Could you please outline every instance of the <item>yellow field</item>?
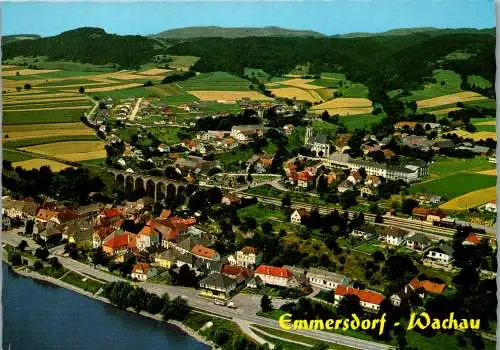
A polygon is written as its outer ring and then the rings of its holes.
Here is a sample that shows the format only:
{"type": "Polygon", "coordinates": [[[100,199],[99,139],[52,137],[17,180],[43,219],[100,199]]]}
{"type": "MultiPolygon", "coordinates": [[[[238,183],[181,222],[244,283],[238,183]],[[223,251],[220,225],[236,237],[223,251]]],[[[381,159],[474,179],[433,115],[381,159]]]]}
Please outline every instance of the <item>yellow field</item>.
{"type": "Polygon", "coordinates": [[[496,169],[490,169],[492,170],[488,170],[477,172],[480,174],[491,176],[497,176],[497,174],[496,169]]]}
{"type": "Polygon", "coordinates": [[[85,89],[87,93],[92,92],[103,92],[120,90],[130,88],[141,86],[143,86],[143,84],[137,83],[127,83],[129,84],[125,84],[110,86],[94,88],[85,89]]]}
{"type": "Polygon", "coordinates": [[[281,88],[271,89],[271,91],[276,97],[294,99],[301,101],[308,101],[313,103],[315,102],[319,102],[323,100],[319,95],[312,90],[304,90],[297,87],[289,87],[285,88],[281,88]]]}
{"type": "Polygon", "coordinates": [[[449,108],[428,112],[437,116],[442,115],[447,115],[449,112],[454,111],[460,110],[463,108],[456,107],[452,107],[450,108],[449,108]]]}
{"type": "Polygon", "coordinates": [[[16,66],[14,65],[2,65],[2,67],[1,65],[2,69],[7,69],[16,68],[16,66]]]}
{"type": "Polygon", "coordinates": [[[443,105],[453,104],[459,102],[465,102],[479,100],[487,99],[488,98],[477,93],[469,91],[465,91],[461,92],[432,98],[423,100],[417,101],[417,108],[428,108],[443,105]]]}
{"type": "Polygon", "coordinates": [[[490,120],[492,121],[486,121],[475,124],[475,125],[482,126],[494,126],[496,125],[496,121],[494,120],[490,120]]]}
{"type": "Polygon", "coordinates": [[[139,73],[139,74],[144,75],[150,76],[151,75],[158,75],[163,74],[172,70],[167,69],[153,68],[148,70],[140,72],[139,73]]]}
{"type": "Polygon", "coordinates": [[[364,107],[360,108],[332,108],[320,110],[312,111],[316,113],[327,111],[330,116],[336,115],[343,116],[350,116],[364,114],[368,114],[372,112],[372,107],[364,107]]]}
{"type": "Polygon", "coordinates": [[[76,161],[101,158],[106,158],[105,143],[101,141],[69,141],[65,142],[59,142],[19,148],[23,150],[44,155],[52,156],[71,161],[76,161]]]}
{"type": "Polygon", "coordinates": [[[270,100],[272,99],[256,91],[187,91],[192,95],[202,100],[215,101],[213,100],[228,101],[235,101],[244,98],[249,98],[253,100],[270,100]]]}
{"type": "Polygon", "coordinates": [[[495,132],[491,132],[483,131],[471,133],[464,130],[453,130],[455,131],[451,131],[448,133],[455,134],[460,137],[465,138],[470,138],[474,140],[474,141],[485,140],[488,138],[490,138],[494,140],[496,140],[496,134],[495,132]]]}
{"type": "Polygon", "coordinates": [[[5,109],[2,111],[6,112],[25,111],[32,111],[51,110],[61,110],[80,109],[86,109],[90,107],[90,105],[81,105],[79,106],[69,106],[55,107],[41,108],[37,108],[17,109],[5,109]]]}
{"type": "Polygon", "coordinates": [[[2,76],[6,77],[11,76],[16,76],[18,71],[20,76],[28,75],[32,75],[56,72],[60,70],[54,70],[34,69],[21,69],[19,70],[14,70],[4,71],[2,72],[2,76]]]}
{"type": "Polygon", "coordinates": [[[56,123],[52,124],[30,124],[8,125],[4,125],[2,129],[4,142],[6,142],[23,139],[58,136],[66,136],[89,135],[95,134],[95,131],[81,123],[56,123]],[[9,135],[9,139],[5,139],[5,135],[9,135]]]}
{"type": "Polygon", "coordinates": [[[290,86],[308,90],[321,89],[325,87],[309,84],[310,82],[314,81],[314,79],[310,79],[294,78],[295,79],[290,79],[285,81],[281,81],[276,84],[290,85],[288,86],[290,86]]]}
{"type": "Polygon", "coordinates": [[[37,159],[32,159],[24,161],[17,162],[11,163],[14,168],[18,166],[28,170],[34,169],[38,169],[42,166],[49,166],[53,172],[58,172],[66,168],[71,167],[67,165],[66,164],[51,160],[46,159],[36,158],[37,159]]]}
{"type": "Polygon", "coordinates": [[[440,208],[446,210],[465,210],[469,208],[474,208],[496,199],[496,187],[492,187],[488,188],[475,191],[471,192],[461,196],[455,198],[441,205],[440,208]]]}

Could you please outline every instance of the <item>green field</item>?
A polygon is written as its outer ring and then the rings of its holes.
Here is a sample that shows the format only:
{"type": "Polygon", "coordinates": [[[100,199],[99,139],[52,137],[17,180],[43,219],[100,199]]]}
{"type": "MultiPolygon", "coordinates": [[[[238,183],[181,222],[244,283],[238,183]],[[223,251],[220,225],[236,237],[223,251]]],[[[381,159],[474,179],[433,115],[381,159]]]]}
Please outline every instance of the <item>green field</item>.
{"type": "Polygon", "coordinates": [[[113,99],[119,99],[117,100],[123,99],[139,97],[153,97],[151,98],[159,97],[153,92],[147,89],[149,88],[139,86],[139,87],[117,90],[113,91],[99,92],[89,92],[88,94],[92,96],[97,96],[101,98],[110,97],[113,99]]]}
{"type": "Polygon", "coordinates": [[[194,77],[178,83],[179,86],[188,91],[191,90],[209,90],[232,91],[249,91],[250,82],[246,80],[224,72],[214,72],[212,73],[203,73],[194,77]]]}
{"type": "Polygon", "coordinates": [[[174,127],[156,127],[151,129],[150,128],[151,133],[157,137],[162,142],[170,145],[178,143],[181,141],[177,134],[179,130],[182,130],[180,128],[174,127]]]}
{"type": "Polygon", "coordinates": [[[464,102],[464,105],[468,106],[472,106],[485,108],[489,108],[496,109],[496,100],[492,99],[484,99],[486,100],[482,100],[474,101],[464,102]]]}
{"type": "Polygon", "coordinates": [[[96,281],[91,278],[83,276],[71,271],[63,277],[61,281],[68,283],[93,294],[97,292],[100,288],[105,285],[100,282],[96,281]],[[85,282],[82,280],[86,278],[85,282]]]}
{"type": "Polygon", "coordinates": [[[491,83],[487,80],[481,76],[477,75],[472,75],[467,77],[467,82],[472,85],[474,85],[481,88],[489,88],[491,85],[491,83]]]}
{"type": "Polygon", "coordinates": [[[248,217],[254,217],[257,221],[258,225],[264,222],[267,222],[269,218],[276,219],[282,221],[288,222],[289,220],[284,214],[281,210],[279,210],[266,206],[258,204],[254,204],[237,210],[238,216],[242,219],[248,217]]]}
{"type": "Polygon", "coordinates": [[[7,125],[10,124],[25,124],[48,123],[57,123],[78,122],[87,108],[81,109],[57,110],[24,111],[3,112],[3,124],[7,125]]]}
{"type": "Polygon", "coordinates": [[[93,84],[97,83],[95,81],[82,78],[83,79],[69,79],[61,81],[53,81],[47,82],[43,84],[37,85],[38,86],[48,87],[55,86],[78,85],[76,84],[93,84]]]}
{"type": "Polygon", "coordinates": [[[181,104],[186,103],[191,103],[199,100],[198,99],[198,98],[194,96],[187,93],[183,93],[182,95],[172,96],[168,96],[162,97],[161,101],[166,104],[173,105],[181,104]]]}
{"type": "Polygon", "coordinates": [[[345,116],[339,117],[340,122],[341,122],[351,131],[358,128],[359,129],[365,128],[371,131],[371,125],[375,123],[379,123],[380,121],[385,115],[381,113],[377,115],[367,114],[352,116],[345,116]]]}
{"type": "Polygon", "coordinates": [[[489,163],[486,157],[477,157],[470,159],[464,159],[444,157],[435,157],[434,162],[430,166],[430,173],[442,177],[461,172],[477,172],[485,170],[495,169],[495,164],[489,163]]]}
{"type": "Polygon", "coordinates": [[[439,70],[434,70],[433,75],[434,79],[436,79],[436,83],[429,83],[425,84],[424,89],[411,91],[411,96],[402,97],[401,100],[408,101],[416,101],[454,93],[461,91],[460,86],[461,81],[460,76],[456,73],[452,71],[448,70],[439,70]],[[441,82],[445,82],[445,85],[441,85],[441,82]]]}
{"type": "Polygon", "coordinates": [[[168,57],[172,59],[172,62],[168,62],[168,66],[176,68],[183,68],[180,70],[186,69],[186,70],[194,64],[199,60],[199,57],[193,56],[174,56],[169,55],[168,57]]]}
{"type": "Polygon", "coordinates": [[[100,139],[95,135],[75,135],[65,136],[64,135],[60,136],[42,137],[23,139],[19,140],[9,141],[8,139],[4,139],[3,146],[6,148],[12,149],[37,145],[51,143],[69,141],[94,141],[100,139]]]}
{"type": "Polygon", "coordinates": [[[470,192],[485,188],[496,186],[496,177],[487,175],[467,173],[457,173],[434,180],[417,184],[410,187],[409,191],[411,194],[422,193],[430,193],[441,196],[448,200],[470,192]]]}
{"type": "Polygon", "coordinates": [[[8,104],[3,106],[4,111],[22,109],[48,108],[64,107],[79,106],[86,106],[91,107],[90,101],[88,100],[65,101],[55,102],[47,102],[51,100],[47,99],[47,101],[42,101],[32,102],[28,100],[22,101],[24,102],[19,101],[18,103],[14,104],[8,104]]]}
{"type": "Polygon", "coordinates": [[[13,162],[18,162],[28,160],[33,158],[28,154],[21,152],[8,149],[4,148],[3,151],[3,160],[5,160],[13,162]]]}

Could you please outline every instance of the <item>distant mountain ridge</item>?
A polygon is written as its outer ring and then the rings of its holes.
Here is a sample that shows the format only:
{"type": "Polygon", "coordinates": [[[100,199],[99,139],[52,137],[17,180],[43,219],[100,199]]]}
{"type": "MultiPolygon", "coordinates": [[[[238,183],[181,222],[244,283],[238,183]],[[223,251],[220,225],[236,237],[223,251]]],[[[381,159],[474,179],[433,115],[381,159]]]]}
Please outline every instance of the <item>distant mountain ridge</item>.
{"type": "Polygon", "coordinates": [[[413,28],[397,28],[378,33],[360,32],[356,32],[337,35],[331,35],[334,37],[342,37],[349,38],[362,37],[385,36],[399,36],[424,33],[432,36],[436,35],[453,34],[484,34],[488,33],[496,36],[496,28],[487,28],[483,29],[469,28],[447,28],[425,27],[415,27],[413,28]]]}
{"type": "Polygon", "coordinates": [[[1,37],[1,43],[4,44],[11,42],[23,40],[29,40],[40,39],[41,37],[40,35],[32,34],[18,34],[14,35],[5,35],[1,37]]]}
{"type": "Polygon", "coordinates": [[[162,32],[153,36],[153,37],[169,39],[183,39],[206,38],[214,37],[225,38],[261,37],[325,37],[325,35],[321,33],[309,30],[301,30],[287,29],[273,26],[265,27],[238,27],[230,28],[214,26],[207,26],[205,27],[190,27],[171,29],[162,32]]]}

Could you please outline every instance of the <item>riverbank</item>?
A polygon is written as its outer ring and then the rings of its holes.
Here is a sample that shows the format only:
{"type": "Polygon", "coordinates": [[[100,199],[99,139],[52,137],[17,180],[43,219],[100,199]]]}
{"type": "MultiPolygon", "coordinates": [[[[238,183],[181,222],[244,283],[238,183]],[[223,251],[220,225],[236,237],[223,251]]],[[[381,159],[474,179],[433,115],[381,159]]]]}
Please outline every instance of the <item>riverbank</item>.
{"type": "MultiPolygon", "coordinates": [[[[26,270],[26,267],[21,266],[17,268],[12,266],[10,262],[8,262],[4,254],[2,254],[2,259],[4,263],[8,264],[12,272],[20,276],[37,280],[42,282],[49,283],[68,290],[109,305],[112,305],[107,298],[87,292],[61,280],[34,272],[26,270]]],[[[164,321],[160,316],[141,311],[139,314],[130,308],[125,311],[138,315],[152,319],[159,322],[163,322],[177,328],[179,331],[184,333],[201,343],[206,345],[213,349],[218,347],[212,342],[206,339],[200,334],[182,323],[182,322],[174,320],[164,321]]]]}

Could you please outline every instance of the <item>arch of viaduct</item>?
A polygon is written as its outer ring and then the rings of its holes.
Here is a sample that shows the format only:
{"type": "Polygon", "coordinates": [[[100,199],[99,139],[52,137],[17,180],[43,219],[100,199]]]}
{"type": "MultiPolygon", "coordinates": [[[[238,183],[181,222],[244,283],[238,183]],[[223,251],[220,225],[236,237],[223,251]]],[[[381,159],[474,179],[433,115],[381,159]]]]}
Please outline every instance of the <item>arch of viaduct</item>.
{"type": "Polygon", "coordinates": [[[132,173],[128,173],[124,171],[110,169],[108,172],[114,175],[115,180],[121,182],[126,190],[132,190],[143,189],[146,196],[153,198],[156,201],[160,201],[169,196],[175,196],[185,191],[188,183],[164,178],[141,174],[132,173]]]}

